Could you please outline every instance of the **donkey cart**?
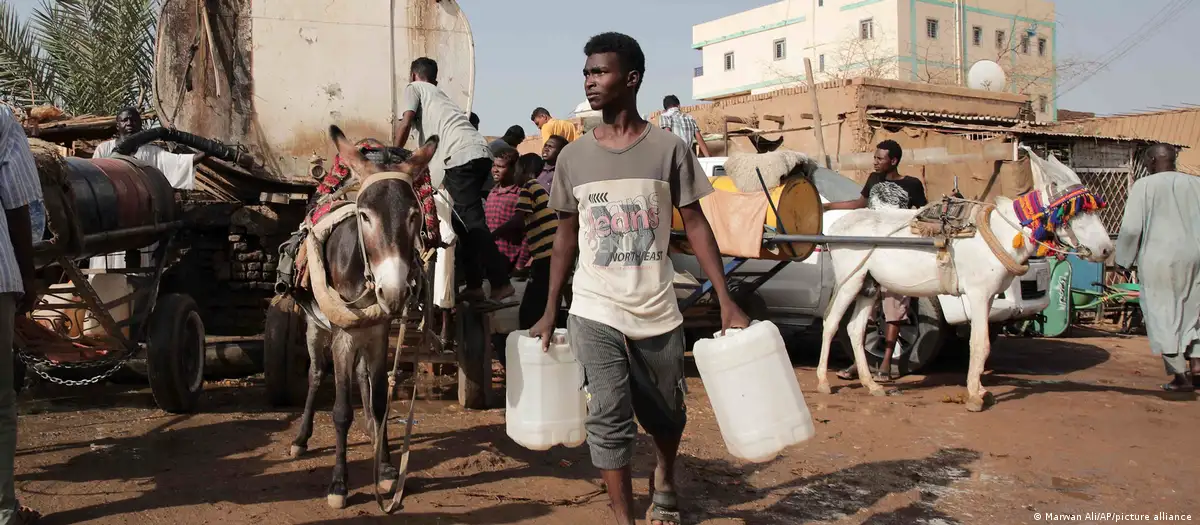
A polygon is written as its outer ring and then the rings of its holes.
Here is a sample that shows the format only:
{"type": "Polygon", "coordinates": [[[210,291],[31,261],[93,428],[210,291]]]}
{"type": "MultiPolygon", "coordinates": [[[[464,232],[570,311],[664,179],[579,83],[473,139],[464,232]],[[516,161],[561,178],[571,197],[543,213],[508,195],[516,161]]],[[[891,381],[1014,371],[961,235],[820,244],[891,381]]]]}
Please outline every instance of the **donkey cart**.
{"type": "Polygon", "coordinates": [[[17,319],[15,345],[21,365],[46,381],[69,386],[91,385],[118,375],[146,375],[157,405],[169,413],[193,412],[203,387],[205,327],[192,297],[181,293],[159,293],[164,271],[177,254],[174,238],[183,225],[170,184],[160,171],[129,157],[98,159],[61,158],[54,152],[34,149],[45,197],[48,232],[43,240],[34,244],[39,301],[31,315],[17,319]],[[104,253],[110,256],[92,258],[88,266],[106,266],[110,269],[81,268],[80,262],[104,253]]]}

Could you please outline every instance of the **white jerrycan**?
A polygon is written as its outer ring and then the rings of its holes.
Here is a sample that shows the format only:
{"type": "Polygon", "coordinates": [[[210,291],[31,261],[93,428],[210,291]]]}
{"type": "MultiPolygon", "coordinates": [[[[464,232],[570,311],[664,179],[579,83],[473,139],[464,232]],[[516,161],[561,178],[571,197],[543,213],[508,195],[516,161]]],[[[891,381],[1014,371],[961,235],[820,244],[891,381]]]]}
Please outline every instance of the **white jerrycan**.
{"type": "Polygon", "coordinates": [[[554,332],[548,351],[543,352],[541,339],[530,337],[527,330],[511,331],[506,342],[506,430],[509,437],[525,448],[541,451],[560,444],[569,447],[580,446],[585,440],[584,420],[587,412],[584,394],[580,389],[583,373],[566,340],[566,330],[559,329],[554,332]]]}
{"type": "Polygon", "coordinates": [[[693,348],[694,357],[728,451],[735,457],[752,462],[763,462],[775,458],[784,448],[810,439],[815,433],[811,415],[805,402],[779,330],[773,323],[755,321],[746,329],[726,331],[724,336],[717,332],[714,339],[698,339],[693,348]]]}

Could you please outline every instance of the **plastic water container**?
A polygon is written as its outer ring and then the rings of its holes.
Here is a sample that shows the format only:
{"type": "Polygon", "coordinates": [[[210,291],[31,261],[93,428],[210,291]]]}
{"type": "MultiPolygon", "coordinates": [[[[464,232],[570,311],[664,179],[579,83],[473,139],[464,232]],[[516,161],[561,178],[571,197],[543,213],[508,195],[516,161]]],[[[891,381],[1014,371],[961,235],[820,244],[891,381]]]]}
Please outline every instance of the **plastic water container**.
{"type": "MultiPolygon", "coordinates": [[[[91,284],[102,303],[109,303],[127,296],[134,291],[133,287],[129,284],[126,275],[118,273],[103,273],[93,275],[89,277],[91,284]]],[[[132,303],[127,301],[108,310],[115,323],[120,323],[129,319],[132,303]]],[[[91,336],[108,333],[94,316],[88,316],[84,323],[83,334],[91,336]]],[[[129,326],[125,326],[120,329],[124,337],[129,337],[129,326]]]]}
{"type": "Polygon", "coordinates": [[[786,351],[783,339],[777,327],[769,322],[753,322],[750,327],[742,330],[728,330],[723,337],[718,331],[714,339],[702,339],[696,342],[693,349],[694,357],[728,451],[735,457],[752,462],[763,462],[775,458],[784,448],[810,439],[815,433],[813,422],[786,351]]]}
{"type": "Polygon", "coordinates": [[[509,437],[525,448],[541,451],[560,444],[569,447],[580,446],[585,440],[584,420],[586,416],[586,400],[581,390],[582,372],[566,340],[566,329],[555,330],[548,352],[543,352],[540,339],[529,337],[526,329],[509,333],[506,343],[506,430],[509,437]]]}

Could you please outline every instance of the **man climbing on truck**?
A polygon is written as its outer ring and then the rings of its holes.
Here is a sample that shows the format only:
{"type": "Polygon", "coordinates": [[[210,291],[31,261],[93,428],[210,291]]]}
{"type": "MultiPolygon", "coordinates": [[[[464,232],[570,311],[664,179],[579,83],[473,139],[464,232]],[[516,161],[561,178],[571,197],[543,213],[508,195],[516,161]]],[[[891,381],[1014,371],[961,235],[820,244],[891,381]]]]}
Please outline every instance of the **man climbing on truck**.
{"type": "Polygon", "coordinates": [[[463,239],[456,254],[464,263],[462,267],[467,284],[463,297],[469,301],[484,300],[482,284],[485,274],[491,285],[491,301],[499,301],[515,295],[515,290],[510,281],[507,260],[497,247],[487,226],[483,202],[485,186],[490,179],[493,156],[483,135],[471,125],[467,114],[451,100],[437,85],[437,63],[430,58],[421,57],[411,62],[410,83],[405,89],[401,117],[396,124],[396,146],[404,146],[415,126],[421,143],[436,135],[440,140],[438,151],[430,165],[431,173],[444,169],[443,184],[453,200],[456,214],[463,224],[455,223],[463,239]]]}

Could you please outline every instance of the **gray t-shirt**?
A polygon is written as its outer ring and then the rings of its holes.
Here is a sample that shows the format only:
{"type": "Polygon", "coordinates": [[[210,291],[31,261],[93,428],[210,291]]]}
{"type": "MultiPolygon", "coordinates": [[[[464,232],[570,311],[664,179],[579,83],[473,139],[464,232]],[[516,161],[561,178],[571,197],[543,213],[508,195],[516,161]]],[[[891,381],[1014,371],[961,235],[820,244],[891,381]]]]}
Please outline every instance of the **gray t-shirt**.
{"type": "Polygon", "coordinates": [[[564,147],[557,161],[549,205],[556,210],[579,214],[579,258],[573,280],[573,297],[570,313],[617,329],[632,339],[642,339],[667,333],[683,323],[673,288],[674,271],[668,252],[673,209],[694,203],[714,191],[697,159],[677,135],[649,124],[646,130],[631,146],[619,151],[610,150],[600,145],[592,134],[585,135],[564,147]]]}
{"type": "Polygon", "coordinates": [[[466,164],[475,159],[492,157],[484,136],[470,124],[469,115],[448,98],[442,90],[427,82],[417,81],[409,84],[405,89],[402,111],[413,111],[416,115],[414,122],[419,144],[423,144],[430,136],[437,135],[441,139],[434,158],[430,164],[430,171],[439,172],[466,164]]]}

